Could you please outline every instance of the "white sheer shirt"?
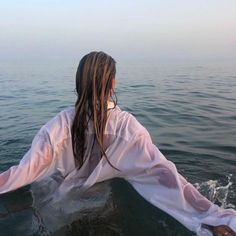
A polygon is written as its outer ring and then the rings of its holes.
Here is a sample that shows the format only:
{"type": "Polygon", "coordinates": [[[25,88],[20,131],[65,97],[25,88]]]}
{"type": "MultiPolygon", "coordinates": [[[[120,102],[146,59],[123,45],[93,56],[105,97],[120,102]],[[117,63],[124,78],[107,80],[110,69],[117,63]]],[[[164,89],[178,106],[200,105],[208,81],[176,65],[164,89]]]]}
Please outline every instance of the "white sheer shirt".
{"type": "Polygon", "coordinates": [[[71,128],[75,112],[75,108],[69,108],[61,112],[55,117],[40,129],[34,138],[30,149],[24,156],[18,165],[12,167],[6,171],[0,174],[0,194],[8,192],[36,181],[40,181],[49,178],[55,173],[60,173],[62,180],[51,192],[50,197],[53,198],[52,202],[58,202],[65,197],[73,190],[80,191],[84,191],[97,183],[116,177],[124,178],[150,203],[169,214],[190,230],[194,232],[198,235],[213,235],[210,231],[204,228],[203,225],[227,225],[236,231],[236,212],[232,209],[222,209],[208,200],[197,191],[195,187],[179,174],[174,164],[166,158],[152,142],[150,135],[147,131],[130,113],[120,110],[117,105],[114,109],[113,104],[109,103],[108,119],[105,130],[105,140],[106,154],[110,161],[119,171],[110,166],[105,157],[100,158],[99,148],[93,145],[94,137],[94,132],[91,121],[86,132],[86,139],[85,162],[81,169],[76,169],[73,155],[71,137],[71,128]]]}

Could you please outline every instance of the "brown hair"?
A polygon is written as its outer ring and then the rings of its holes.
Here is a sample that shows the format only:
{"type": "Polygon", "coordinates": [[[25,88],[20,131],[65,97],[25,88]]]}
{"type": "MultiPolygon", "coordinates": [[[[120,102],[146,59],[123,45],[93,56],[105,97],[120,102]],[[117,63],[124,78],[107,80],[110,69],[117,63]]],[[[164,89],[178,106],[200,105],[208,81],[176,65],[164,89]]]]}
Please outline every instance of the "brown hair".
{"type": "MultiPolygon", "coordinates": [[[[108,110],[107,105],[111,96],[112,84],[112,80],[115,79],[116,70],[115,61],[112,57],[102,52],[91,52],[82,58],[79,64],[76,75],[76,89],[78,97],[75,106],[75,115],[72,127],[72,146],[76,167],[80,169],[84,162],[85,145],[85,132],[88,127],[88,122],[92,119],[94,131],[94,138],[97,142],[100,148],[101,158],[103,154],[110,165],[116,169],[109,161],[105,152],[104,143],[104,132],[107,119],[107,112],[108,110]]],[[[115,99],[112,98],[115,107],[117,103],[116,96],[115,99]]]]}

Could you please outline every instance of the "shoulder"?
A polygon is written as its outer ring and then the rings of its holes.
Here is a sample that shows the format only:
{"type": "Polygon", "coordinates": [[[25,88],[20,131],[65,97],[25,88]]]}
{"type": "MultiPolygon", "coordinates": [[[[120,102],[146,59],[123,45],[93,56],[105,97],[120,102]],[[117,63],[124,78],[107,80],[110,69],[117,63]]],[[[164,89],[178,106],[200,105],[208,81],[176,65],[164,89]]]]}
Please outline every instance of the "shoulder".
{"type": "Polygon", "coordinates": [[[110,110],[110,115],[108,121],[108,125],[107,130],[113,130],[113,132],[115,132],[117,136],[119,136],[128,141],[138,136],[146,136],[150,137],[149,133],[148,132],[144,126],[140,123],[136,117],[132,114],[130,112],[121,110],[119,107],[115,107],[117,108],[110,110]]]}
{"type": "Polygon", "coordinates": [[[72,121],[74,117],[75,111],[74,107],[69,107],[58,113],[58,114],[45,124],[46,128],[50,129],[53,128],[58,127],[58,128],[63,126],[64,125],[69,125],[72,121]]]}
{"type": "Polygon", "coordinates": [[[68,136],[70,136],[70,128],[74,119],[75,111],[74,107],[68,107],[60,112],[54,117],[45,124],[42,128],[47,133],[51,140],[65,139],[68,136]]]}

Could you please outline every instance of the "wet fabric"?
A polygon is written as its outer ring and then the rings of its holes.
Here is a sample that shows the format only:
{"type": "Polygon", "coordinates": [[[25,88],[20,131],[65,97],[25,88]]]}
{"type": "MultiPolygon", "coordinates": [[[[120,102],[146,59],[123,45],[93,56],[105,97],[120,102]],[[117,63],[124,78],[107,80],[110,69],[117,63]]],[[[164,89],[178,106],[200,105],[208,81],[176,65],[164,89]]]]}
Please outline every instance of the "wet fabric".
{"type": "Polygon", "coordinates": [[[33,140],[30,150],[25,154],[19,164],[0,174],[0,193],[11,191],[36,181],[36,187],[32,186],[32,191],[34,198],[34,204],[37,208],[46,226],[53,230],[73,219],[86,205],[86,199],[95,199],[94,205],[88,203],[87,208],[95,208],[103,204],[109,194],[109,186],[106,191],[107,195],[97,193],[102,191],[98,188],[93,191],[95,184],[116,177],[125,179],[150,203],[171,215],[182,224],[199,235],[213,235],[204,225],[227,225],[236,231],[236,212],[232,209],[222,209],[208,200],[197,191],[195,187],[179,174],[174,164],[166,159],[165,157],[153,143],[148,132],[130,113],[120,110],[117,106],[113,109],[113,104],[109,103],[108,118],[104,134],[105,138],[106,154],[110,161],[118,170],[114,169],[107,161],[105,157],[100,158],[100,153],[98,145],[94,140],[94,132],[91,120],[86,133],[86,145],[84,165],[78,171],[75,167],[71,139],[71,127],[75,113],[74,108],[68,108],[60,113],[40,129],[33,140]]]}

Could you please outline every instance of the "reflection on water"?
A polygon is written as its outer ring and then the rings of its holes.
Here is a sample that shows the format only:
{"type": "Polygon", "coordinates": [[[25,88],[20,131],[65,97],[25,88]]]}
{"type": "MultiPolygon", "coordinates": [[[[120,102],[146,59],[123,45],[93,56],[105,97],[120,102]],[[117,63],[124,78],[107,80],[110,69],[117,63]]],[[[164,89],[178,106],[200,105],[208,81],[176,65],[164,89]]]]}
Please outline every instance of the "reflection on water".
{"type": "MultiPolygon", "coordinates": [[[[4,207],[7,212],[5,215],[0,215],[1,227],[7,235],[53,235],[57,236],[74,235],[102,235],[100,236],[109,235],[153,235],[159,232],[162,235],[192,235],[192,233],[187,230],[172,218],[160,210],[154,207],[143,199],[140,195],[138,195],[128,183],[121,179],[113,179],[110,184],[112,189],[110,197],[107,201],[96,208],[83,209],[77,216],[78,218],[71,223],[56,230],[52,233],[45,226],[40,217],[36,209],[32,208],[32,201],[27,201],[22,197],[27,195],[30,200],[30,194],[29,189],[22,189],[14,193],[9,193],[1,197],[1,202],[4,202],[4,207]],[[14,202],[10,200],[15,196],[18,196],[21,200],[21,202],[14,202]],[[15,223],[13,228],[13,222],[15,223]]],[[[107,183],[103,183],[99,185],[103,192],[108,190],[103,185],[107,183]]],[[[90,204],[95,204],[92,200],[90,204]]]]}
{"type": "MultiPolygon", "coordinates": [[[[117,94],[120,107],[134,114],[141,123],[149,130],[154,142],[161,150],[167,158],[175,162],[179,171],[205,195],[214,202],[224,207],[236,207],[236,148],[235,144],[236,136],[236,74],[235,65],[149,65],[120,65],[118,67],[117,84],[117,94]]],[[[64,108],[73,105],[75,100],[74,87],[74,79],[75,69],[70,66],[49,65],[45,66],[15,65],[0,65],[1,73],[0,77],[1,89],[0,104],[1,108],[0,119],[0,171],[3,171],[20,160],[29,147],[32,139],[38,129],[47,121],[64,108]]],[[[176,221],[163,212],[155,208],[136,193],[129,184],[121,180],[117,179],[110,182],[111,190],[103,187],[108,183],[102,183],[100,187],[104,192],[104,197],[97,208],[92,207],[78,211],[76,217],[68,218],[68,225],[55,229],[54,235],[156,235],[193,235],[176,221]]],[[[50,222],[41,222],[39,206],[33,207],[31,191],[28,186],[11,193],[0,195],[0,229],[1,235],[45,235],[50,233],[44,226],[50,222]]]]}

